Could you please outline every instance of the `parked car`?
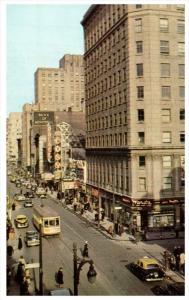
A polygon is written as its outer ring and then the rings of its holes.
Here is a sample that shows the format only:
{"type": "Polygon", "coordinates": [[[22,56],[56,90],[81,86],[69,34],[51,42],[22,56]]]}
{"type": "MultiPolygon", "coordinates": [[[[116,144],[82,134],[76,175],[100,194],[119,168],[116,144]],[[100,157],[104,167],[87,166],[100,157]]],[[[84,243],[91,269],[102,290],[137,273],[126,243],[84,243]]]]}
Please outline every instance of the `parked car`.
{"type": "Polygon", "coordinates": [[[18,201],[22,201],[26,200],[25,196],[21,194],[16,194],[14,197],[15,200],[18,201]]]}
{"type": "Polygon", "coordinates": [[[42,200],[43,199],[47,198],[46,194],[42,194],[39,196],[42,200]]]}
{"type": "Polygon", "coordinates": [[[17,215],[16,219],[14,220],[15,222],[15,226],[18,228],[25,228],[29,226],[28,219],[25,215],[17,215]]]}
{"type": "Polygon", "coordinates": [[[178,295],[185,295],[185,286],[184,282],[177,282],[173,283],[167,284],[163,286],[156,285],[158,286],[153,287],[152,290],[155,295],[167,295],[171,296],[178,295]]]}
{"type": "Polygon", "coordinates": [[[24,240],[26,244],[28,247],[31,246],[35,246],[40,244],[39,234],[35,231],[26,231],[26,236],[25,234],[24,240]]]}
{"type": "Polygon", "coordinates": [[[46,195],[46,192],[44,188],[40,187],[39,186],[36,190],[36,195],[38,196],[42,195],[46,195]]]}
{"type": "Polygon", "coordinates": [[[31,199],[27,199],[24,203],[24,207],[32,207],[33,205],[33,203],[31,199]]]}
{"type": "Polygon", "coordinates": [[[142,280],[147,281],[158,281],[163,280],[165,276],[165,272],[161,269],[156,259],[145,256],[145,257],[139,259],[135,262],[134,262],[129,265],[129,269],[138,277],[142,280]]]}
{"type": "Polygon", "coordinates": [[[28,191],[23,195],[27,198],[34,198],[34,194],[33,191],[28,191]]]}

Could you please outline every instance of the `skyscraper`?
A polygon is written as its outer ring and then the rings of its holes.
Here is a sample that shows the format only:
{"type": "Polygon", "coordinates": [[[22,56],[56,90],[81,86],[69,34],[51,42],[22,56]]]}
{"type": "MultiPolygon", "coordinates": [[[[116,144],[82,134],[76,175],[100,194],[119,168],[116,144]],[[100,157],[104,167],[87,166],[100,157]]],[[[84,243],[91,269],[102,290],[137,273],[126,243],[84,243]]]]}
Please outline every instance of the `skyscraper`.
{"type": "Polygon", "coordinates": [[[185,139],[184,126],[185,111],[184,106],[184,30],[185,26],[183,5],[151,4],[143,4],[141,5],[92,5],[86,13],[82,21],[85,39],[85,51],[84,58],[85,64],[87,143],[86,150],[88,185],[87,190],[93,201],[100,196],[106,215],[113,218],[115,222],[122,222],[128,226],[134,225],[139,229],[158,227],[181,227],[184,222],[184,144],[185,139]]]}

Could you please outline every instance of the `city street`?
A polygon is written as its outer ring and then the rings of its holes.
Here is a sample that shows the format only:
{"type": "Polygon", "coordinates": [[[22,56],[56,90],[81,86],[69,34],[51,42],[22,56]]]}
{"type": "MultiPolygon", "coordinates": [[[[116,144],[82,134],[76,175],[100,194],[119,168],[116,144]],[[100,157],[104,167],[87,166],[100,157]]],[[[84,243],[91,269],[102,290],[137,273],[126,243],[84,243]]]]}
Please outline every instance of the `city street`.
{"type": "MultiPolygon", "coordinates": [[[[98,231],[76,216],[58,204],[52,198],[48,197],[47,199],[41,200],[37,198],[33,199],[34,205],[40,205],[42,200],[44,205],[50,206],[60,213],[61,219],[61,233],[59,237],[53,237],[43,238],[43,254],[44,290],[47,291],[56,288],[55,277],[55,273],[62,265],[64,274],[64,286],[73,289],[73,242],[76,242],[78,246],[78,256],[81,256],[81,249],[87,239],[89,246],[89,255],[94,261],[95,269],[97,272],[96,282],[92,285],[87,281],[88,264],[86,264],[80,274],[79,295],[152,295],[151,288],[158,283],[146,283],[141,281],[128,270],[126,265],[132,261],[144,255],[150,255],[148,247],[145,248],[129,242],[119,242],[108,239],[98,231]]],[[[34,229],[31,221],[33,208],[24,208],[22,203],[19,203],[16,208],[12,213],[12,220],[18,214],[22,213],[28,216],[30,221],[29,228],[23,229],[16,229],[17,236],[21,234],[23,240],[26,230],[34,229]]],[[[31,262],[31,259],[38,263],[39,251],[39,247],[26,248],[25,244],[23,250],[16,250],[15,254],[23,255],[27,262],[31,262]]],[[[8,190],[11,196],[18,191],[12,183],[8,183],[8,190]]],[[[156,258],[158,255],[161,260],[160,247],[156,246],[157,249],[156,258]]],[[[38,287],[38,269],[35,270],[37,285],[38,287]]]]}

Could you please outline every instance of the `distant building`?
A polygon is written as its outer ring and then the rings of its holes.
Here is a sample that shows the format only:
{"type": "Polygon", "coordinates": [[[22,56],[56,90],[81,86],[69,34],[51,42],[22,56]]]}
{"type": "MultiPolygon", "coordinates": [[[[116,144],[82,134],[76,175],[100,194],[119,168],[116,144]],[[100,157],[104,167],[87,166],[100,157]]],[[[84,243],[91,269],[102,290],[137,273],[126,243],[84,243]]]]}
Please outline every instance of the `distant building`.
{"type": "Polygon", "coordinates": [[[22,113],[18,112],[14,112],[10,113],[8,118],[7,121],[7,159],[9,163],[14,163],[12,164],[19,165],[21,162],[21,157],[22,153],[21,149],[22,133],[22,113]]]}
{"type": "Polygon", "coordinates": [[[66,54],[60,61],[60,68],[38,68],[35,74],[35,102],[38,106],[39,110],[44,111],[69,111],[67,110],[76,111],[84,111],[84,78],[83,55],[72,55],[66,54]]]}
{"type": "Polygon", "coordinates": [[[184,5],[162,4],[118,5],[92,5],[86,13],[82,21],[85,39],[85,52],[84,56],[86,75],[85,73],[86,115],[87,130],[86,138],[87,182],[88,186],[87,191],[94,202],[98,202],[98,195],[100,195],[106,214],[117,222],[122,222],[129,227],[135,225],[139,229],[148,227],[179,228],[184,224],[184,148],[185,137],[184,126],[185,121],[184,98],[185,85],[184,81],[185,55],[184,51],[185,47],[184,33],[185,29],[184,5]]]}

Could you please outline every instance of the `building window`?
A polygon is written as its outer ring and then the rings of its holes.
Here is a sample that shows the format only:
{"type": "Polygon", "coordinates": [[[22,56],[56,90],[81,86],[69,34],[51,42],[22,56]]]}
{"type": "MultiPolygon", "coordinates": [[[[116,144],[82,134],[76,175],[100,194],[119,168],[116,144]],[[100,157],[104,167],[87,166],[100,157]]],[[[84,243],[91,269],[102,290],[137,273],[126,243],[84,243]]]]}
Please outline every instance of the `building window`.
{"type": "Polygon", "coordinates": [[[163,41],[165,40],[162,41],[161,39],[160,44],[160,54],[169,54],[169,41],[163,41]]]}
{"type": "Polygon", "coordinates": [[[144,144],[145,140],[145,133],[143,132],[138,132],[138,140],[140,144],[144,144]]]}
{"type": "Polygon", "coordinates": [[[137,77],[142,77],[143,75],[143,64],[141,63],[136,65],[137,77]]]}
{"type": "Polygon", "coordinates": [[[146,178],[144,177],[139,177],[139,191],[146,191],[146,178]]]}
{"type": "Polygon", "coordinates": [[[184,78],[185,76],[185,66],[186,65],[182,64],[177,65],[179,66],[179,77],[184,78]]]}
{"type": "Polygon", "coordinates": [[[180,142],[183,143],[185,142],[185,134],[186,133],[182,132],[180,134],[180,142]]]}
{"type": "Polygon", "coordinates": [[[163,132],[162,137],[162,142],[165,143],[171,143],[171,132],[163,132]]]}
{"type": "Polygon", "coordinates": [[[166,123],[171,121],[171,110],[169,109],[162,109],[162,122],[166,123]]]}
{"type": "Polygon", "coordinates": [[[144,109],[138,109],[138,121],[143,122],[144,120],[144,109]]]}
{"type": "Polygon", "coordinates": [[[180,109],[180,120],[185,120],[185,109],[180,109]]]}
{"type": "Polygon", "coordinates": [[[160,31],[163,32],[168,32],[168,19],[164,18],[161,18],[160,21],[160,31]]]}
{"type": "Polygon", "coordinates": [[[164,177],[163,180],[163,189],[171,189],[172,187],[172,177],[164,177]]]}
{"type": "Polygon", "coordinates": [[[136,9],[138,9],[142,8],[142,5],[137,4],[136,7],[136,9]]]}
{"type": "Polygon", "coordinates": [[[178,5],[177,6],[177,10],[184,10],[185,9],[185,5],[184,4],[180,4],[178,5]]]}
{"type": "Polygon", "coordinates": [[[142,54],[143,52],[143,41],[136,41],[136,53],[138,54],[142,54]]]}
{"type": "Polygon", "coordinates": [[[162,86],[161,90],[162,98],[170,99],[171,97],[171,87],[169,86],[162,86]]]}
{"type": "Polygon", "coordinates": [[[185,96],[185,87],[183,86],[179,86],[179,96],[180,98],[184,98],[185,96]]]}
{"type": "Polygon", "coordinates": [[[142,32],[142,20],[140,17],[139,19],[135,19],[135,32],[142,32]]]}
{"type": "Polygon", "coordinates": [[[177,33],[184,33],[185,31],[185,24],[184,20],[178,20],[177,23],[177,33]]]}
{"type": "Polygon", "coordinates": [[[137,98],[139,99],[143,99],[144,97],[144,86],[138,86],[137,89],[137,98]]]}
{"type": "Polygon", "coordinates": [[[170,77],[170,64],[168,63],[162,63],[161,66],[161,77],[170,77]]]}
{"type": "Polygon", "coordinates": [[[143,167],[141,168],[145,167],[145,156],[139,156],[139,167],[143,167]]]}
{"type": "Polygon", "coordinates": [[[179,42],[178,45],[178,55],[182,55],[182,57],[185,53],[185,43],[183,42],[179,42]]]}
{"type": "Polygon", "coordinates": [[[172,163],[171,158],[171,156],[169,155],[165,155],[167,156],[163,156],[163,168],[171,168],[172,163]]]}

